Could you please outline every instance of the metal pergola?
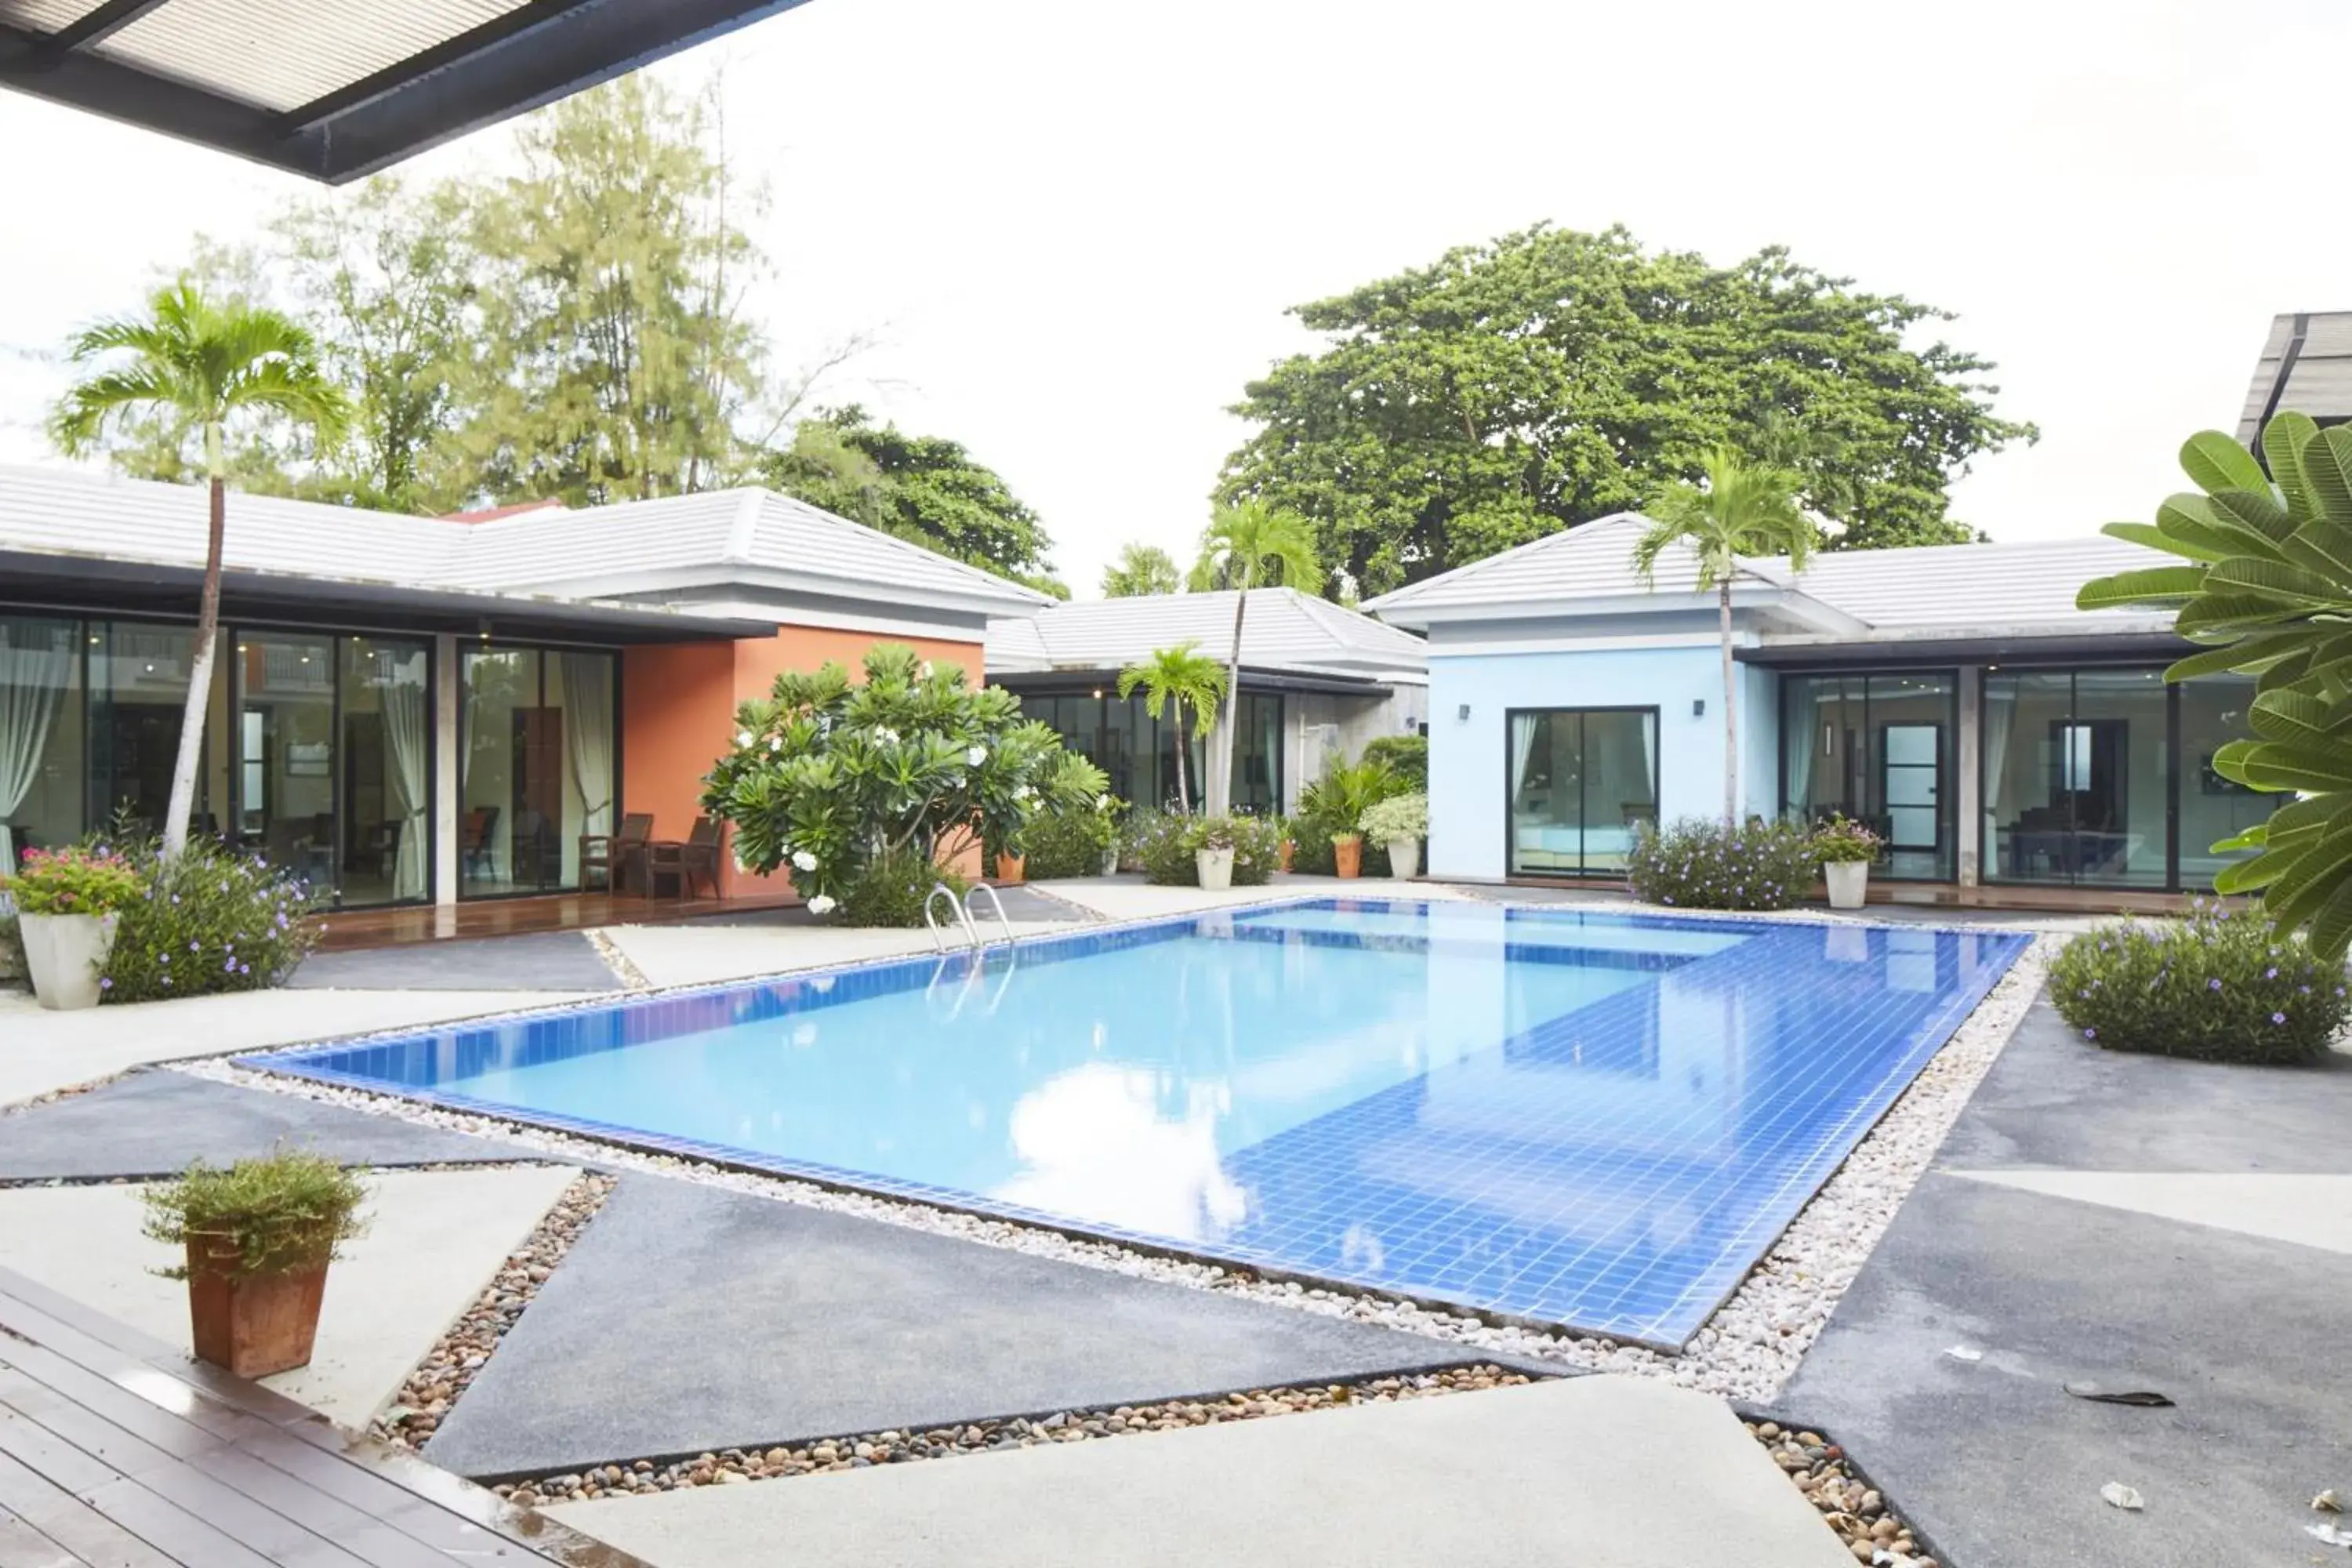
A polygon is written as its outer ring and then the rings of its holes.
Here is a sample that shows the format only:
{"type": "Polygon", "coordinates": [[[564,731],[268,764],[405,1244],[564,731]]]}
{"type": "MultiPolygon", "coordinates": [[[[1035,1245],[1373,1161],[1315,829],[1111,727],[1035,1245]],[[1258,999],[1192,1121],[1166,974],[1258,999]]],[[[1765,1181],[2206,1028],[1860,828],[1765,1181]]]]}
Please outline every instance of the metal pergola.
{"type": "Polygon", "coordinates": [[[367,175],[442,142],[565,96],[800,3],[793,0],[0,0],[0,85],[334,184],[367,175]]]}

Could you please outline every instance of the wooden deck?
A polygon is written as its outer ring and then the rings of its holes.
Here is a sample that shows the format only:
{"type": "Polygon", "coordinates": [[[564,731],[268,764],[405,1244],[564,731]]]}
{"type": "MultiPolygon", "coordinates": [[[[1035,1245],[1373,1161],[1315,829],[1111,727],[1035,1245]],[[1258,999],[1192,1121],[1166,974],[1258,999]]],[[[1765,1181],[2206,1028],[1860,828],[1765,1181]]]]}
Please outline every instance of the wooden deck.
{"type": "Polygon", "coordinates": [[[0,1269],[0,1568],[525,1568],[550,1563],[579,1568],[645,1568],[638,1560],[499,1499],[404,1452],[343,1430],[300,1405],[193,1360],[20,1277],[0,1269]]]}
{"type": "Polygon", "coordinates": [[[353,951],[441,941],[586,929],[611,925],[670,923],[706,917],[787,909],[801,901],[789,894],[765,894],[747,898],[682,900],[601,892],[587,892],[471,901],[450,906],[421,906],[328,912],[319,917],[323,929],[320,951],[353,951]]]}

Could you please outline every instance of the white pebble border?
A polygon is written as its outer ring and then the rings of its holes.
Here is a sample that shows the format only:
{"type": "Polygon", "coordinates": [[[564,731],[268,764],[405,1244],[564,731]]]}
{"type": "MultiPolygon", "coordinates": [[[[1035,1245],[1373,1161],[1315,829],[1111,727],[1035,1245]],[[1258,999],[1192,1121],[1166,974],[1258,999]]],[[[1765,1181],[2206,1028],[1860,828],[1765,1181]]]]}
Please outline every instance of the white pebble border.
{"type": "Polygon", "coordinates": [[[585,932],[589,944],[625,988],[633,991],[654,990],[653,981],[629,957],[604,928],[593,928],[585,932]]]}
{"type": "Polygon", "coordinates": [[[1822,1326],[2037,994],[2057,939],[2043,935],[2028,949],[1789,1227],[1742,1285],[1678,1355],[1600,1337],[1502,1324],[1374,1294],[1259,1278],[1245,1269],[1155,1255],[1025,1225],[727,1168],[381,1095],[241,1068],[222,1057],[175,1065],[193,1076],[394,1116],[422,1124],[512,1142],[548,1154],[615,1169],[644,1171],[1141,1278],[1224,1293],[1412,1332],[1436,1341],[1580,1369],[1651,1375],[1739,1402],[1766,1403],[1775,1396],[1822,1326]]]}

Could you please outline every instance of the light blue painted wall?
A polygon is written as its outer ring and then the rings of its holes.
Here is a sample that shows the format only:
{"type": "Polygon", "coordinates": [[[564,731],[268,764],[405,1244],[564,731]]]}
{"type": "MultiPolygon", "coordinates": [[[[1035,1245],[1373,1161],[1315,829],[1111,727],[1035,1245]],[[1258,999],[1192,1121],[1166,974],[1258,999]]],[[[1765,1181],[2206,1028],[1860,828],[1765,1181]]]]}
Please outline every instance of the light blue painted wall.
{"type": "MultiPolygon", "coordinates": [[[[1495,654],[1451,654],[1431,647],[1429,873],[1439,878],[1501,879],[1506,873],[1507,743],[1505,714],[1510,709],[1656,706],[1660,710],[1661,818],[1720,816],[1722,798],[1722,692],[1719,648],[1712,646],[1495,654]],[[1696,700],[1706,702],[1703,717],[1691,712],[1696,700]]],[[[1742,666],[1737,679],[1741,700],[1741,789],[1747,813],[1775,816],[1778,810],[1777,679],[1769,671],[1742,666]]]]}

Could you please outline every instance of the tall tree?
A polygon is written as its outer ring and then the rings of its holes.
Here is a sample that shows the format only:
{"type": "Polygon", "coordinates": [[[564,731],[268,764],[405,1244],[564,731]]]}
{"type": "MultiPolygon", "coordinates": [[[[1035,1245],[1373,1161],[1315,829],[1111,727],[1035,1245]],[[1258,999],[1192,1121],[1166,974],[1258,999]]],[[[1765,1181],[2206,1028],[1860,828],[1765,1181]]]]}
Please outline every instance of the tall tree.
{"type": "MultiPolygon", "coordinates": [[[[1243,634],[1249,590],[1262,578],[1314,593],[1319,577],[1312,530],[1302,519],[1253,500],[1221,508],[1202,537],[1200,559],[1202,568],[1236,592],[1226,689],[1238,699],[1243,634]]],[[[1216,731],[1210,742],[1209,775],[1203,784],[1204,809],[1212,816],[1225,816],[1229,802],[1234,725],[1227,724],[1216,731]]]]}
{"type": "Polygon", "coordinates": [[[1843,528],[1838,548],[1961,542],[1975,535],[1947,515],[1948,482],[1974,458],[2037,433],[1993,415],[1988,361],[1939,342],[1912,347],[1913,330],[1945,314],[1901,296],[1864,293],[1772,247],[1725,268],[1689,252],[1647,251],[1622,227],[1593,235],[1538,226],[1293,310],[1328,346],[1279,363],[1234,410],[1263,428],[1228,459],[1217,493],[1226,500],[1256,495],[1313,521],[1324,563],[1369,593],[1382,592],[1612,511],[1646,507],[1675,482],[1696,480],[1717,447],[1765,452],[1768,431],[1802,429],[1802,445],[1781,451],[1808,505],[1843,528]]]}
{"type": "Polygon", "coordinates": [[[1213,731],[1219,705],[1225,692],[1225,672],[1213,659],[1199,651],[1197,642],[1187,641],[1171,647],[1156,649],[1145,659],[1122,669],[1118,685],[1118,697],[1126,700],[1140,688],[1146,695],[1146,710],[1174,727],[1179,812],[1191,813],[1191,798],[1187,784],[1188,745],[1184,721],[1189,710],[1196,735],[1213,731]]]}
{"type": "Polygon", "coordinates": [[[1100,590],[1106,598],[1169,595],[1179,592],[1182,585],[1177,564],[1169,552],[1157,546],[1132,542],[1123,545],[1117,561],[1104,569],[1100,590]]]}
{"type": "Polygon", "coordinates": [[[1067,590],[1050,579],[1051,540],[1034,511],[1016,498],[1003,479],[953,440],[903,432],[893,423],[876,424],[863,408],[852,404],[800,422],[789,448],[765,456],[760,468],[768,483],[818,506],[989,571],[1067,595],[1067,590]]]}
{"type": "Polygon", "coordinates": [[[762,335],[743,308],[746,289],[765,261],[741,223],[758,199],[732,185],[711,93],[683,98],[640,72],[562,101],[522,123],[516,136],[522,171],[474,193],[471,238],[481,256],[478,289],[485,396],[461,438],[490,496],[502,500],[552,495],[576,506],[687,492],[733,483],[750,458],[745,425],[771,421],[762,335]]]}
{"type": "Polygon", "coordinates": [[[1643,582],[1652,581],[1657,559],[1672,546],[1686,545],[1696,552],[1699,592],[1713,589],[1717,595],[1725,742],[1723,823],[1727,830],[1738,826],[1739,795],[1738,735],[1732,619],[1732,587],[1742,557],[1767,558],[1786,555],[1792,572],[1802,572],[1815,545],[1817,528],[1798,504],[1801,478],[1791,470],[1746,461],[1729,448],[1719,448],[1704,459],[1705,485],[1677,484],[1654,502],[1655,521],[1637,542],[1633,561],[1643,582]]]}
{"type": "Polygon", "coordinates": [[[157,290],[144,317],[103,321],[82,331],[70,343],[68,358],[89,373],[67,392],[51,416],[51,437],[68,454],[88,453],[109,427],[125,416],[162,414],[185,420],[202,432],[209,486],[209,527],[198,621],[163,839],[167,858],[185,847],[215,661],[226,522],[226,431],[240,413],[267,412],[315,432],[322,445],[339,439],[348,416],[348,400],[320,372],[310,333],[277,311],[236,301],[216,305],[184,281],[157,290]]]}

